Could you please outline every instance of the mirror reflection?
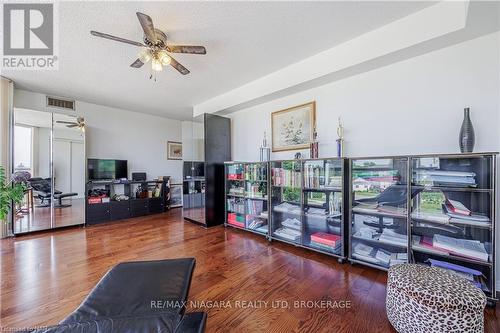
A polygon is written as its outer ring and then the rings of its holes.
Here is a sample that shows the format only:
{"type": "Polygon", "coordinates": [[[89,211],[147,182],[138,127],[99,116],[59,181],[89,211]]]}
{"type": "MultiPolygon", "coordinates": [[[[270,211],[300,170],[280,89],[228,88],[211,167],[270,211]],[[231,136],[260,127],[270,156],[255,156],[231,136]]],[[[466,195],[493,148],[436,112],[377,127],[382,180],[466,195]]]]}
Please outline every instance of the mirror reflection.
{"type": "Polygon", "coordinates": [[[25,109],[14,109],[13,147],[13,170],[15,174],[26,174],[27,184],[24,200],[15,210],[13,229],[16,234],[84,223],[85,217],[84,201],[85,195],[85,136],[83,118],[25,109]]]}

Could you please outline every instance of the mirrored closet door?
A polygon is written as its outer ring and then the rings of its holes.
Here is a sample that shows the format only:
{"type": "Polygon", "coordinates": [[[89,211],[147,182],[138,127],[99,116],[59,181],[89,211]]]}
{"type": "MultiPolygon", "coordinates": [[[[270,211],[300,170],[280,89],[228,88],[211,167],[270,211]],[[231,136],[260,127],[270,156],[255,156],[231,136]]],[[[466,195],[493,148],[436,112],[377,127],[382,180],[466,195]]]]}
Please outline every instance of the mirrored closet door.
{"type": "Polygon", "coordinates": [[[13,218],[13,234],[18,234],[73,225],[85,224],[85,130],[83,118],[47,112],[22,109],[14,109],[13,148],[13,172],[20,179],[24,179],[27,186],[23,203],[17,206],[13,218]]]}

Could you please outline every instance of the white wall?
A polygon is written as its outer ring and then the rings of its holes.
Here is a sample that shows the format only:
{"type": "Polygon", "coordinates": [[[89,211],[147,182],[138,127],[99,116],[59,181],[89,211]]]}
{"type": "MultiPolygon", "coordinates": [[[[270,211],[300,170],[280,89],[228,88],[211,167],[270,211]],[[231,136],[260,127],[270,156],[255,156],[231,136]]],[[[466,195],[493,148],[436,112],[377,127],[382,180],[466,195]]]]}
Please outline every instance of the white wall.
{"type": "MultiPolygon", "coordinates": [[[[345,129],[345,154],[349,156],[459,152],[458,135],[463,117],[463,107],[471,107],[471,116],[476,132],[476,151],[497,151],[499,147],[498,125],[499,121],[499,34],[496,33],[388,66],[259,105],[232,114],[232,156],[234,160],[258,160],[264,129],[270,135],[270,116],[271,112],[314,100],[316,101],[318,138],[320,142],[320,156],[336,156],[335,146],[337,117],[341,116],[345,129]]],[[[272,159],[292,158],[296,151],[272,153],[272,159]]],[[[302,154],[307,157],[310,153],[306,149],[302,154]]]]}
{"type": "MultiPolygon", "coordinates": [[[[341,115],[345,128],[345,155],[351,157],[402,154],[443,153],[459,152],[458,137],[465,107],[471,107],[471,116],[476,134],[475,151],[500,151],[500,116],[500,36],[498,32],[342,80],[331,83],[243,110],[232,114],[232,160],[252,161],[258,159],[264,130],[270,135],[270,112],[315,100],[317,108],[317,123],[320,157],[336,156],[335,143],[337,118],[341,115]]],[[[292,158],[296,151],[272,153],[272,159],[292,158]]],[[[500,272],[497,272],[497,290],[500,290],[500,272]]],[[[500,265],[500,252],[497,245],[497,264],[500,265]]],[[[497,239],[500,240],[500,228],[497,228],[497,239]]],[[[306,149],[302,154],[308,158],[309,153],[306,149]]]]}
{"type": "MultiPolygon", "coordinates": [[[[131,172],[147,172],[148,179],[159,176],[172,176],[174,181],[182,180],[182,162],[177,160],[168,160],[166,150],[167,141],[181,141],[181,121],[113,108],[77,101],[75,114],[83,116],[86,122],[86,152],[88,158],[99,158],[122,159],[128,160],[129,176],[131,172]]],[[[27,91],[15,89],[14,96],[14,107],[43,111],[48,110],[46,106],[45,95],[27,91]]]]}

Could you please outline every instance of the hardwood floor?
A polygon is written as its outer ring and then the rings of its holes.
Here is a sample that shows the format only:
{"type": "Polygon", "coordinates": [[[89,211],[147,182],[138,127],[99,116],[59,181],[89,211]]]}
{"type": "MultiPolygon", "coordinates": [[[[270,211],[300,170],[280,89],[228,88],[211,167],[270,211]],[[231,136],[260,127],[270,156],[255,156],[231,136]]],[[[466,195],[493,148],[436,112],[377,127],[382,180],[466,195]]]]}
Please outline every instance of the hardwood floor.
{"type": "MultiPolygon", "coordinates": [[[[14,220],[14,234],[51,229],[51,218],[50,207],[40,207],[36,206],[31,210],[25,210],[25,214],[18,214],[14,220]]],[[[85,198],[73,199],[67,199],[63,200],[63,204],[71,206],[65,207],[54,207],[54,228],[63,227],[79,224],[83,224],[85,221],[85,198]]]]}
{"type": "MultiPolygon", "coordinates": [[[[269,243],[262,237],[230,228],[216,227],[208,230],[182,220],[180,208],[164,214],[84,228],[79,227],[1,240],[0,331],[15,327],[55,324],[75,309],[108,269],[121,261],[187,257],[195,257],[197,262],[189,299],[195,302],[188,311],[203,310],[208,312],[208,332],[394,332],[385,316],[385,293],[386,273],[359,265],[341,264],[329,257],[277,242],[269,243]],[[331,301],[330,306],[341,305],[346,301],[350,302],[350,308],[335,308],[315,307],[311,304],[295,304],[296,301],[322,301],[331,301]],[[282,308],[283,303],[288,302],[289,308],[282,308]],[[255,301],[259,303],[243,303],[243,301],[255,301]]],[[[500,309],[486,309],[485,333],[500,332],[500,309]]]]}

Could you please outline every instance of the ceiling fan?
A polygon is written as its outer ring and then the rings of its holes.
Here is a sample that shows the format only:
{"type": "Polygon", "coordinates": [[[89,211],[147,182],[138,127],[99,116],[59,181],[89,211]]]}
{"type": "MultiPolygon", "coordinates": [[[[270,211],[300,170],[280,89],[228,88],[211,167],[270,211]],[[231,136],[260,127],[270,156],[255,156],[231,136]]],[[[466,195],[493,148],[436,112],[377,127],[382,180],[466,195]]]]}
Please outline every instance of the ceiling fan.
{"type": "Polygon", "coordinates": [[[85,122],[83,117],[78,117],[76,121],[77,122],[61,121],[56,121],[56,123],[62,124],[66,124],[66,127],[69,128],[73,128],[78,127],[83,133],[85,130],[85,122]]]}
{"type": "MultiPolygon", "coordinates": [[[[134,68],[140,68],[146,63],[151,60],[151,67],[153,72],[158,72],[162,70],[164,66],[170,65],[182,74],[185,75],[191,72],[167,53],[207,54],[204,46],[178,45],[167,45],[167,37],[165,33],[154,27],[151,17],[143,13],[137,12],[137,16],[144,32],[143,43],[130,40],[99,32],[95,31],[91,31],[91,35],[146,48],[138,53],[138,58],[130,66],[134,68]]],[[[149,78],[153,78],[153,73],[149,78]]]]}

